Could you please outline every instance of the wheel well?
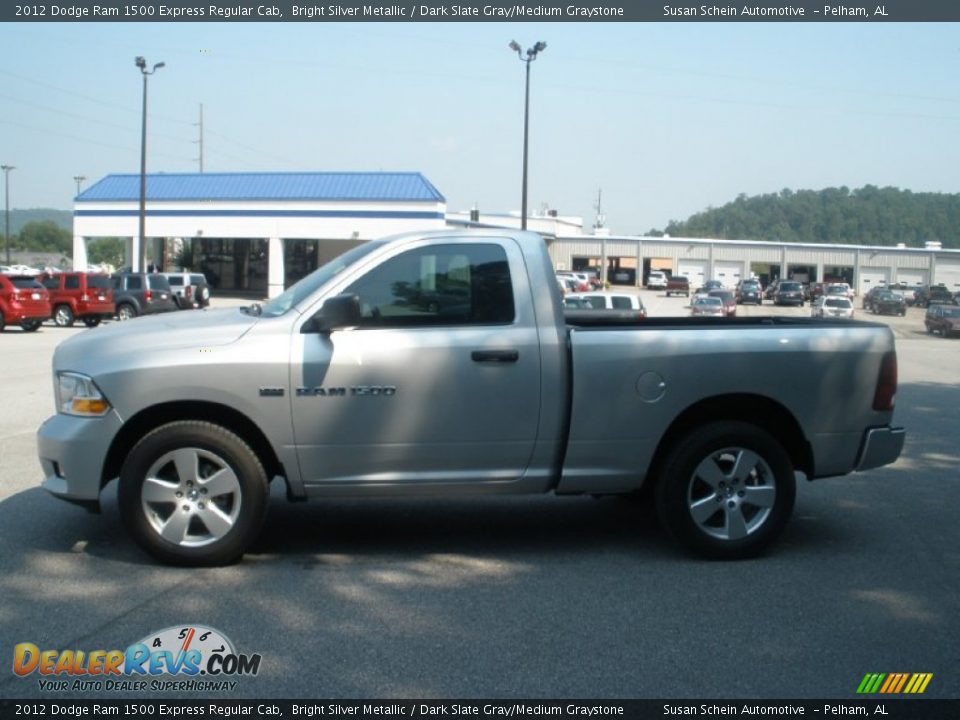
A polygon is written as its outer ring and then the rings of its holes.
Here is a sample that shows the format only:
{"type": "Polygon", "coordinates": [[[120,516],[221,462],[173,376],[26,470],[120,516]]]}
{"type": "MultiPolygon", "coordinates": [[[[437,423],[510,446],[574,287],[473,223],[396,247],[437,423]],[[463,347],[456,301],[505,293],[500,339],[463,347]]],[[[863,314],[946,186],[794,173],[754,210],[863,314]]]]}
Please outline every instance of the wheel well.
{"type": "Polygon", "coordinates": [[[784,406],[766,397],[748,394],[729,394],[705,399],[689,407],[676,418],[667,430],[654,455],[647,478],[651,481],[657,477],[660,466],[674,445],[695,428],[711,422],[724,421],[739,421],[755,425],[773,436],[786,450],[795,469],[803,472],[812,479],[814,467],[812,450],[797,420],[784,406]]]}
{"type": "Polygon", "coordinates": [[[181,420],[202,420],[221,426],[240,436],[252,449],[264,466],[268,478],[286,474],[271,445],[258,426],[243,414],[227,406],[209,402],[183,401],[162,404],[145,409],[128,420],[112,442],[105,461],[101,481],[101,488],[113,478],[118,477],[127,454],[140,439],[154,429],[169,422],[181,420]]]}

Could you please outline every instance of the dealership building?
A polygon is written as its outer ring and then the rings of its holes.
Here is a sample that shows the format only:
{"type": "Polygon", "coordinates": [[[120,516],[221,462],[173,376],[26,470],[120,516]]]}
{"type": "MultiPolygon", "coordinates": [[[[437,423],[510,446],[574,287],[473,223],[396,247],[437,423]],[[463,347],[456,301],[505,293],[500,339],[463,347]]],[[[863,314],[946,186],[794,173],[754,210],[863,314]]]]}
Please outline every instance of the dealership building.
{"type": "MultiPolygon", "coordinates": [[[[147,176],[146,229],[148,263],[166,270],[181,266],[205,273],[212,286],[220,290],[271,297],[333,257],[362,242],[385,235],[408,231],[446,228],[444,196],[420,173],[309,173],[217,173],[151,174],[147,176]]],[[[75,197],[73,259],[75,268],[87,268],[87,242],[98,237],[126,238],[127,264],[133,267],[138,256],[140,176],[136,174],[108,175],[75,197]]]]}
{"type": "MultiPolygon", "coordinates": [[[[448,212],[444,196],[419,172],[282,172],[278,173],[161,173],[148,175],[145,214],[148,264],[168,270],[182,267],[204,272],[214,289],[271,297],[331,258],[366,240],[402,232],[468,227],[520,227],[519,213],[448,212]]],[[[922,248],[806,244],[759,241],[609,235],[604,228],[591,235],[583,234],[583,220],[543,208],[530,216],[527,227],[544,235],[556,269],[576,270],[601,267],[606,262],[611,283],[627,285],[641,284],[651,269],[687,276],[695,286],[710,278],[731,286],[745,277],[757,277],[766,283],[779,277],[807,281],[844,280],[861,293],[881,283],[942,284],[960,292],[960,250],[942,250],[936,242],[922,248]]],[[[74,199],[74,268],[87,268],[87,242],[100,237],[125,238],[128,264],[138,257],[140,177],[136,174],[106,175],[74,199]]]]}

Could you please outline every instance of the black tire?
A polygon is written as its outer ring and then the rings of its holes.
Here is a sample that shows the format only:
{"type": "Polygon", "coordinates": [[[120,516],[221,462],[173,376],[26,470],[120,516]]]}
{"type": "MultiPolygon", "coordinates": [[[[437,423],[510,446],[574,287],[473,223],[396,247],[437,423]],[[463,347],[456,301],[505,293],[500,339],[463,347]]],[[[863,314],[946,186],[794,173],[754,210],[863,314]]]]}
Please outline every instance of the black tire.
{"type": "Polygon", "coordinates": [[[42,320],[24,320],[19,324],[24,332],[35,332],[40,328],[42,324],[42,320]]]}
{"type": "Polygon", "coordinates": [[[210,295],[209,286],[203,285],[198,287],[197,291],[198,305],[201,309],[209,306],[210,299],[210,295]]]}
{"type": "Polygon", "coordinates": [[[123,303],[116,307],[116,316],[118,320],[123,321],[129,320],[137,317],[138,314],[136,309],[131,303],[123,303]]]}
{"type": "Polygon", "coordinates": [[[4,315],[2,311],[0,311],[0,332],[3,332],[4,329],[6,324],[4,315]]]}
{"type": "Polygon", "coordinates": [[[59,327],[70,327],[74,324],[75,318],[74,314],[69,305],[61,304],[56,306],[53,313],[53,317],[55,324],[59,327]]]}
{"type": "Polygon", "coordinates": [[[96,327],[101,324],[102,318],[98,316],[88,316],[83,318],[83,321],[86,327],[92,328],[96,327]]]}
{"type": "Polygon", "coordinates": [[[666,530],[690,551],[710,559],[740,559],[755,556],[765,551],[784,529],[792,512],[795,498],[795,481],[792,463],[784,447],[767,432],[754,425],[738,421],[721,421],[694,428],[669,451],[657,477],[656,498],[659,517],[666,530]]]}
{"type": "Polygon", "coordinates": [[[126,458],[120,471],[119,502],[122,519],[128,531],[142,548],[162,562],[183,566],[215,566],[236,562],[261,531],[268,505],[268,480],[263,466],[249,445],[237,435],[222,426],[200,421],[177,421],[155,429],[140,440],[126,458]]]}

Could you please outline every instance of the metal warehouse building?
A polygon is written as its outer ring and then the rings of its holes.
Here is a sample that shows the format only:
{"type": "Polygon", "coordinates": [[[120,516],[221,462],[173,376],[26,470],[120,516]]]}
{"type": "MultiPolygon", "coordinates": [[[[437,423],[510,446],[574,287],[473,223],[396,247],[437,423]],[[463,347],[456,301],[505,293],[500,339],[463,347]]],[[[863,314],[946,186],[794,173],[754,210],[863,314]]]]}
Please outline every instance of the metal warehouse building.
{"type": "MultiPolygon", "coordinates": [[[[422,174],[414,172],[340,173],[317,172],[311,173],[228,173],[152,174],[147,176],[146,230],[148,258],[167,269],[180,265],[204,272],[214,287],[223,290],[273,296],[326,261],[361,242],[397,232],[445,228],[446,200],[422,174]]],[[[88,239],[110,237],[126,238],[128,264],[139,255],[137,242],[139,215],[139,174],[108,175],[75,197],[73,259],[75,268],[86,268],[88,239]]]]}
{"type": "Polygon", "coordinates": [[[830,280],[845,281],[862,294],[875,285],[899,282],[915,284],[943,283],[955,292],[960,291],[960,251],[935,248],[877,247],[846,245],[806,244],[683,238],[619,236],[581,236],[559,238],[549,243],[552,260],[558,269],[578,270],[600,266],[606,257],[609,281],[618,284],[640,284],[651,270],[669,270],[672,274],[687,276],[695,287],[710,279],[717,279],[731,287],[742,278],[756,276],[766,284],[775,279],[795,279],[807,282],[830,280]]]}

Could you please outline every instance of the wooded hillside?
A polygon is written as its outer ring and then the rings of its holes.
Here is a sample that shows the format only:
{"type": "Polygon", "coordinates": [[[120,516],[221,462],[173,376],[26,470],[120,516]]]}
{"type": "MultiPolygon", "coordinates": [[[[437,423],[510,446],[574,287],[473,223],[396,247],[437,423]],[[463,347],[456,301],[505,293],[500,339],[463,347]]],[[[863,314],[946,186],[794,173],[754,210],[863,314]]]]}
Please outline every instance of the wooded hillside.
{"type": "Polygon", "coordinates": [[[922,247],[926,241],[941,241],[944,248],[960,248],[960,194],[918,193],[891,187],[884,188],[868,185],[852,191],[846,187],[793,191],[785,188],[782,192],[750,197],[742,194],[733,202],[695,214],[685,221],[671,221],[663,231],[673,237],[695,237],[799,242],[886,245],[905,243],[911,247],[922,247]]]}

